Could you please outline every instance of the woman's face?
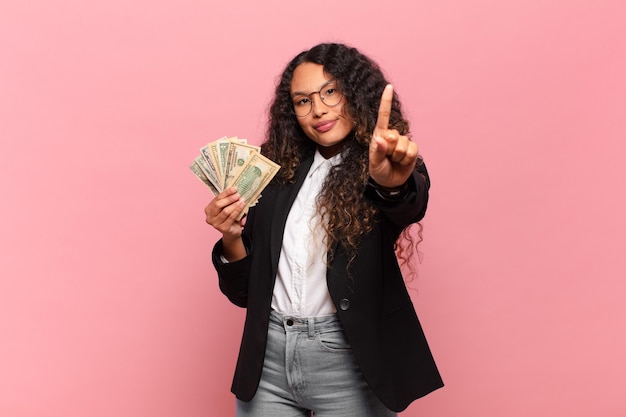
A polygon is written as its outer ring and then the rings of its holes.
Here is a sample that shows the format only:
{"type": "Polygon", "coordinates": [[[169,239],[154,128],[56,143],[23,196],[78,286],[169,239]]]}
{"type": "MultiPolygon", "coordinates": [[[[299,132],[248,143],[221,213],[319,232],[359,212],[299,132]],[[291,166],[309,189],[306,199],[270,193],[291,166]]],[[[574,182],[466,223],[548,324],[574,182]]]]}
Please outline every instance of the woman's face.
{"type": "Polygon", "coordinates": [[[344,96],[339,103],[333,106],[326,105],[322,100],[320,95],[328,94],[326,101],[332,103],[332,94],[339,94],[332,88],[336,85],[332,78],[324,72],[322,65],[311,63],[302,63],[295,68],[291,82],[290,94],[295,107],[300,107],[299,113],[305,113],[309,103],[312,110],[305,116],[296,116],[300,126],[308,137],[317,144],[320,152],[325,158],[329,158],[339,153],[345,139],[352,130],[354,125],[351,119],[342,112],[346,100],[344,96]]]}

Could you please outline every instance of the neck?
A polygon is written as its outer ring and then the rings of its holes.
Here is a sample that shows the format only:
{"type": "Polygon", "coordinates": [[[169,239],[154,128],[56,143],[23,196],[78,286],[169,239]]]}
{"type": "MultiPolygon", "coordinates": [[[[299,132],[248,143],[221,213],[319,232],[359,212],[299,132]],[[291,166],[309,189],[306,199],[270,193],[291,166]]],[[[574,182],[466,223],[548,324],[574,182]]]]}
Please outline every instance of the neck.
{"type": "Polygon", "coordinates": [[[343,147],[343,143],[339,143],[332,146],[326,147],[318,146],[318,148],[317,148],[319,152],[325,159],[329,159],[336,155],[340,153],[343,147]]]}

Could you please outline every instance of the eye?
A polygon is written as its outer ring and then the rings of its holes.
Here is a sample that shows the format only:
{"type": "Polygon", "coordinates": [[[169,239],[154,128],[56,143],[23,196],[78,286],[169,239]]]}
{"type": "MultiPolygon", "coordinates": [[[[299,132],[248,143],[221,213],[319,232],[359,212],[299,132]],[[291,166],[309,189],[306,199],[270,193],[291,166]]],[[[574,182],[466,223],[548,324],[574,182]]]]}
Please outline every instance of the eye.
{"type": "Polygon", "coordinates": [[[308,105],[310,102],[310,98],[306,97],[295,97],[293,101],[294,106],[298,107],[299,105],[300,107],[303,106],[308,105]]]}
{"type": "Polygon", "coordinates": [[[324,91],[323,94],[325,97],[332,96],[332,95],[337,93],[336,87],[332,86],[331,87],[327,87],[324,91]]]}

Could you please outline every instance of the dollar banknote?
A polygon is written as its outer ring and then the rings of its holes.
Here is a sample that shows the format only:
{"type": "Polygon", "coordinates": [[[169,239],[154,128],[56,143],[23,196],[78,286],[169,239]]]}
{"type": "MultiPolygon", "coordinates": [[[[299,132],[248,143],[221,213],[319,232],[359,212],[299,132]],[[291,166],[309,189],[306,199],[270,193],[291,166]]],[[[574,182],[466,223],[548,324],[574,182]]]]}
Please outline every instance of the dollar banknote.
{"type": "Polygon", "coordinates": [[[215,169],[220,182],[220,189],[223,189],[224,178],[223,157],[221,159],[220,144],[225,144],[226,148],[228,145],[227,137],[224,137],[210,143],[203,148],[204,152],[203,154],[205,158],[209,158],[212,162],[215,169]]]}
{"type": "Polygon", "coordinates": [[[247,139],[243,139],[236,137],[223,137],[207,144],[200,149],[200,155],[196,157],[190,166],[191,170],[210,190],[214,197],[226,188],[233,186],[237,188],[238,192],[246,201],[246,205],[241,217],[252,207],[256,204],[261,197],[261,192],[272,180],[280,168],[279,165],[262,155],[259,147],[247,144],[247,139]]]}
{"type": "Polygon", "coordinates": [[[232,182],[232,186],[236,187],[240,195],[246,202],[246,206],[243,213],[246,213],[249,208],[256,204],[261,195],[262,190],[269,184],[280,168],[280,166],[257,152],[249,158],[239,172],[232,182]]]}
{"type": "Polygon", "coordinates": [[[199,179],[208,186],[212,194],[215,196],[220,192],[208,178],[198,163],[194,160],[195,161],[191,164],[190,168],[199,179]]]}
{"type": "Polygon", "coordinates": [[[218,192],[218,193],[222,191],[221,183],[217,177],[215,171],[202,155],[195,158],[194,162],[200,169],[204,174],[209,181],[218,192]]]}
{"type": "Polygon", "coordinates": [[[234,179],[252,156],[259,153],[260,148],[256,146],[235,142],[234,141],[229,143],[227,152],[226,161],[224,172],[224,188],[230,187],[234,179]]]}

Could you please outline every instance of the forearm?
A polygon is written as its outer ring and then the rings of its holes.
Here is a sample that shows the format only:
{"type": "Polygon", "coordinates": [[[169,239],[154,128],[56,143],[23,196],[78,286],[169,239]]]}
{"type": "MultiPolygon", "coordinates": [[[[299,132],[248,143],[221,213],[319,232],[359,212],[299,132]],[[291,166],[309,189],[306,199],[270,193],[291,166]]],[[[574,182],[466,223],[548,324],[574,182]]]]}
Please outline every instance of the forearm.
{"type": "Polygon", "coordinates": [[[222,239],[222,249],[223,251],[222,256],[229,262],[235,262],[244,258],[247,254],[247,252],[241,236],[231,237],[224,236],[222,239]]]}

